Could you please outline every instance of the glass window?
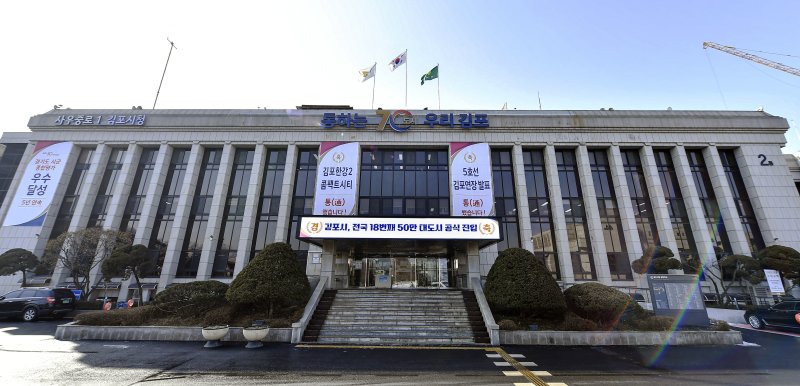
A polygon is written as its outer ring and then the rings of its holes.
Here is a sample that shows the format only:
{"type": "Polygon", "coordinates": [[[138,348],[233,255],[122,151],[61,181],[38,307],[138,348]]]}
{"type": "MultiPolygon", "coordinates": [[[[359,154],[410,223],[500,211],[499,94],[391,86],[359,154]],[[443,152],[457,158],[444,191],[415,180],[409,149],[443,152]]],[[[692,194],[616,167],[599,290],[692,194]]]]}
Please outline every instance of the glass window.
{"type": "Polygon", "coordinates": [[[566,225],[574,276],[575,280],[596,280],[593,258],[593,254],[589,240],[580,182],[574,150],[570,149],[556,149],[557,168],[562,195],[561,209],[564,214],[566,225]]]}
{"type": "Polygon", "coordinates": [[[746,233],[750,248],[753,254],[766,247],[748,194],[733,150],[719,150],[719,153],[724,171],[733,195],[741,222],[746,233]]]}
{"type": "Polygon", "coordinates": [[[94,148],[81,148],[68,185],[65,194],[50,235],[51,239],[55,238],[67,231],[76,208],[75,207],[80,195],[80,191],[82,187],[88,171],[91,165],[91,160],[94,153],[94,148]]]}
{"type": "Polygon", "coordinates": [[[217,177],[219,172],[222,148],[206,148],[204,154],[187,226],[187,230],[177,268],[176,277],[196,277],[200,259],[205,240],[205,235],[210,212],[211,203],[213,198],[213,190],[217,183],[217,177]]]}
{"type": "Polygon", "coordinates": [[[0,204],[2,204],[7,194],[9,188],[26,149],[27,144],[6,143],[5,146],[5,150],[0,158],[0,204]]]}
{"type": "Polygon", "coordinates": [[[639,150],[633,149],[622,149],[621,154],[629,193],[636,223],[642,250],[646,250],[649,246],[656,245],[660,245],[654,214],[651,206],[650,197],[643,171],[639,155],[639,150]]]}
{"type": "Polygon", "coordinates": [[[526,187],[528,192],[528,202],[532,232],[533,253],[550,271],[556,279],[560,279],[560,270],[557,258],[557,252],[554,239],[553,228],[547,184],[543,151],[537,149],[523,151],[523,158],[525,170],[526,187]]]}
{"type": "Polygon", "coordinates": [[[698,257],[698,254],[689,220],[675,170],[670,151],[665,149],[654,151],[658,173],[661,181],[668,210],[680,257],[684,263],[688,257],[698,257]]]}
{"type": "Polygon", "coordinates": [[[493,185],[493,190],[495,201],[495,213],[500,222],[504,239],[497,244],[498,251],[502,251],[508,248],[516,248],[520,247],[517,212],[515,186],[513,182],[513,166],[511,162],[511,149],[493,149],[491,152],[493,185]]]}
{"type": "Polygon", "coordinates": [[[150,179],[153,174],[154,169],[158,152],[158,148],[145,148],[142,151],[125,208],[123,214],[120,230],[132,233],[134,236],[140,219],[143,204],[146,197],[148,187],[150,183],[150,179]]]}
{"type": "MultiPolygon", "coordinates": [[[[290,245],[297,255],[297,257],[302,266],[305,266],[309,248],[309,244],[296,238],[299,219],[301,216],[313,214],[314,190],[316,180],[318,149],[299,149],[297,171],[292,207],[292,214],[290,228],[287,237],[290,245]],[[301,186],[310,187],[310,189],[301,189],[301,186]]],[[[373,184],[370,189],[377,189],[377,194],[380,195],[380,181],[373,180],[373,184]]]]}
{"type": "Polygon", "coordinates": [[[589,150],[590,164],[600,218],[609,267],[612,280],[633,280],[622,228],[621,220],[616,205],[616,196],[614,191],[609,163],[606,149],[589,150]]]}
{"type": "Polygon", "coordinates": [[[231,174],[223,217],[212,270],[212,277],[232,277],[236,261],[239,240],[240,240],[242,223],[244,215],[255,150],[256,149],[236,149],[231,174]]]}
{"type": "Polygon", "coordinates": [[[278,213],[280,202],[281,189],[283,182],[286,159],[286,149],[268,149],[267,152],[265,169],[261,188],[261,197],[256,224],[255,235],[251,251],[250,260],[267,245],[273,242],[276,229],[278,213]]]}
{"type": "Polygon", "coordinates": [[[167,172],[164,189],[161,193],[154,223],[153,231],[151,234],[149,245],[149,252],[150,256],[156,263],[156,268],[151,276],[156,277],[160,276],[161,271],[174,220],[177,204],[182,191],[183,182],[187,168],[190,154],[190,149],[182,149],[178,148],[173,150],[170,162],[170,166],[167,172]]]}

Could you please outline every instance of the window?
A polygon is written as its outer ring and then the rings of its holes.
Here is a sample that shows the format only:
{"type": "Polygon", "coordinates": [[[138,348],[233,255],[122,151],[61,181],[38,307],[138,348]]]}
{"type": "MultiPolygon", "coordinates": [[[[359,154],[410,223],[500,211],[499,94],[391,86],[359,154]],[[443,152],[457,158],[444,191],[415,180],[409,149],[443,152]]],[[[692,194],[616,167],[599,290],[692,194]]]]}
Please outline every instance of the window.
{"type": "Polygon", "coordinates": [[[212,277],[232,277],[236,261],[238,245],[241,235],[241,228],[244,215],[255,150],[251,149],[237,149],[235,155],[229,184],[227,197],[212,271],[212,277]]]}
{"type": "Polygon", "coordinates": [[[160,197],[154,225],[149,244],[150,255],[156,262],[156,268],[153,273],[153,276],[158,277],[163,266],[166,249],[170,236],[178,202],[183,186],[183,182],[187,169],[190,153],[190,149],[173,149],[170,165],[165,180],[165,185],[160,197]]]}
{"type": "Polygon", "coordinates": [[[562,210],[564,214],[566,225],[574,276],[575,280],[595,280],[596,276],[594,267],[593,256],[589,239],[581,188],[574,151],[570,149],[556,150],[557,167],[562,197],[561,207],[552,210],[562,210]]]}
{"type": "Polygon", "coordinates": [[[108,207],[112,198],[114,188],[117,184],[117,179],[123,166],[126,149],[122,148],[112,148],[99,188],[88,222],[87,227],[103,227],[108,211],[108,207]]]}
{"type": "Polygon", "coordinates": [[[270,149],[267,152],[260,198],[258,209],[255,232],[250,260],[268,244],[273,242],[276,229],[282,187],[286,160],[286,150],[270,149]]]}
{"type": "Polygon", "coordinates": [[[91,161],[94,151],[92,148],[81,148],[78,159],[73,169],[72,175],[66,190],[50,236],[52,240],[68,230],[73,215],[75,211],[77,202],[87,173],[91,165],[91,161]]]}
{"type": "Polygon", "coordinates": [[[497,244],[498,251],[502,251],[508,248],[516,248],[520,247],[515,188],[513,176],[513,168],[510,150],[492,150],[491,154],[493,185],[493,190],[495,202],[495,212],[500,222],[504,239],[497,244]]]}
{"type": "Polygon", "coordinates": [[[222,148],[206,148],[204,154],[202,165],[193,199],[186,232],[175,277],[196,277],[203,248],[206,241],[205,236],[213,198],[213,192],[217,182],[217,177],[219,170],[222,152],[222,148]]]}
{"type": "Polygon", "coordinates": [[[7,194],[9,188],[26,149],[26,144],[10,144],[5,144],[5,150],[0,158],[0,205],[2,204],[7,194]]]}
{"type": "Polygon", "coordinates": [[[727,234],[725,226],[716,198],[701,150],[687,150],[687,155],[693,178],[703,210],[708,232],[715,251],[716,258],[719,259],[729,254],[732,254],[732,249],[727,234]]]}
{"type": "Polygon", "coordinates": [[[648,190],[641,163],[638,150],[628,149],[621,152],[628,188],[638,232],[642,250],[646,250],[650,245],[660,245],[653,211],[651,206],[650,195],[648,190]]]}
{"type": "Polygon", "coordinates": [[[618,208],[607,155],[607,150],[592,150],[588,152],[595,192],[610,272],[612,280],[633,280],[630,264],[628,257],[618,208]]]}
{"type": "Polygon", "coordinates": [[[299,149],[298,156],[297,170],[292,205],[290,230],[287,236],[290,245],[297,255],[297,257],[302,266],[305,266],[309,248],[309,244],[296,238],[300,216],[313,215],[313,208],[317,167],[318,149],[299,149]]]}
{"type": "Polygon", "coordinates": [[[141,214],[143,205],[154,169],[158,152],[158,148],[144,148],[141,154],[132,186],[123,215],[120,230],[135,234],[141,214]]]}
{"type": "Polygon", "coordinates": [[[758,223],[740,172],[733,150],[719,150],[719,154],[721,159],[723,168],[734,198],[739,216],[750,246],[751,251],[755,253],[765,247],[758,223]]]}
{"type": "Polygon", "coordinates": [[[525,175],[532,232],[533,254],[546,266],[556,279],[560,279],[560,269],[557,259],[555,239],[553,232],[553,222],[551,214],[548,184],[545,170],[544,155],[542,150],[527,150],[522,153],[525,167],[525,175]]]}
{"type": "Polygon", "coordinates": [[[677,176],[669,150],[654,150],[657,168],[668,210],[680,257],[684,263],[688,257],[699,257],[690,225],[689,219],[678,181],[677,176]]]}

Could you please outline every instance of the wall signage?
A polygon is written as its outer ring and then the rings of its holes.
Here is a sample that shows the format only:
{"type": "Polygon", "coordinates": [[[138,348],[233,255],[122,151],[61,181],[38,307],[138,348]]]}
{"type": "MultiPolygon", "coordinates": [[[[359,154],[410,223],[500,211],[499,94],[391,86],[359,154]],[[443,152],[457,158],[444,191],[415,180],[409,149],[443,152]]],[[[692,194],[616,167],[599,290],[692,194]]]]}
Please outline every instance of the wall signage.
{"type": "Polygon", "coordinates": [[[765,277],[770,289],[771,295],[784,295],[785,291],[779,272],[775,270],[771,269],[764,269],[765,277]]]}
{"type": "Polygon", "coordinates": [[[347,216],[354,215],[357,209],[358,187],[358,181],[360,166],[360,148],[358,142],[324,142],[320,144],[313,212],[314,215],[328,215],[347,216]]]}
{"type": "Polygon", "coordinates": [[[73,146],[71,142],[59,142],[39,141],[36,145],[33,156],[26,167],[22,179],[10,204],[9,210],[2,226],[38,226],[42,225],[47,211],[51,203],[73,146]]]}
{"type": "Polygon", "coordinates": [[[451,215],[456,216],[462,216],[466,217],[473,216],[494,216],[495,212],[492,182],[491,154],[488,143],[450,143],[450,175],[451,215]]]}
{"type": "Polygon", "coordinates": [[[488,115],[480,113],[461,113],[457,114],[451,113],[443,114],[427,113],[423,116],[419,115],[415,116],[407,110],[398,110],[394,111],[384,110],[376,110],[376,116],[364,116],[357,113],[324,113],[320,123],[323,128],[345,127],[350,128],[364,128],[368,125],[376,125],[378,131],[385,130],[387,123],[392,130],[399,132],[405,132],[415,125],[428,125],[431,129],[435,126],[455,128],[459,127],[464,129],[485,127],[489,127],[488,115]]]}
{"type": "Polygon", "coordinates": [[[501,240],[499,225],[497,220],[489,218],[395,218],[336,217],[311,216],[301,218],[298,234],[298,238],[345,239],[415,239],[458,240],[501,240]]]}
{"type": "Polygon", "coordinates": [[[59,115],[53,123],[57,126],[80,126],[84,125],[107,126],[144,126],[146,119],[146,115],[140,114],[136,115],[109,115],[105,116],[101,115],[59,115]]]}
{"type": "Polygon", "coordinates": [[[651,275],[647,275],[653,309],[657,316],[669,316],[675,318],[681,325],[694,326],[709,326],[709,320],[699,287],[696,275],[651,275]]]}

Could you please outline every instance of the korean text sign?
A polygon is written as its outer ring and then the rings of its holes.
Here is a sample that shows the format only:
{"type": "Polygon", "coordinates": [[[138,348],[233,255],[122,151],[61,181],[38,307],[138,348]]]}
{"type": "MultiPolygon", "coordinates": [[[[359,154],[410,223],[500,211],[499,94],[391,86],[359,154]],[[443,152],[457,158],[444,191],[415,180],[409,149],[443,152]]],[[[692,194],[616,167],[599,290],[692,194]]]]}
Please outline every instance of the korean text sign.
{"type": "Polygon", "coordinates": [[[2,226],[40,226],[49,207],[53,200],[55,192],[65,168],[68,157],[74,145],[70,142],[48,142],[40,141],[36,146],[33,157],[27,165],[21,181],[13,198],[7,215],[2,226]]]}
{"type": "Polygon", "coordinates": [[[488,143],[450,143],[451,210],[452,215],[465,217],[476,216],[495,216],[490,149],[488,143]]]}
{"type": "Polygon", "coordinates": [[[322,142],[320,146],[313,214],[318,215],[325,215],[348,216],[355,214],[357,208],[358,188],[357,183],[359,175],[360,157],[360,148],[358,142],[322,142]]]}

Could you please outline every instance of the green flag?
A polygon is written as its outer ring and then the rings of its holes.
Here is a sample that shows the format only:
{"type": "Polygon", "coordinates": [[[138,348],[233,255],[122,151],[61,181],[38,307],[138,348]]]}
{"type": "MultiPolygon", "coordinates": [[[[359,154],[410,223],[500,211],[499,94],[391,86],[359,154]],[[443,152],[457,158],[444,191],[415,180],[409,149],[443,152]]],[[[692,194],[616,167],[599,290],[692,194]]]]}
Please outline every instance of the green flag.
{"type": "Polygon", "coordinates": [[[438,78],[438,65],[437,65],[428,72],[421,77],[421,85],[424,85],[425,80],[432,80],[438,78]]]}

